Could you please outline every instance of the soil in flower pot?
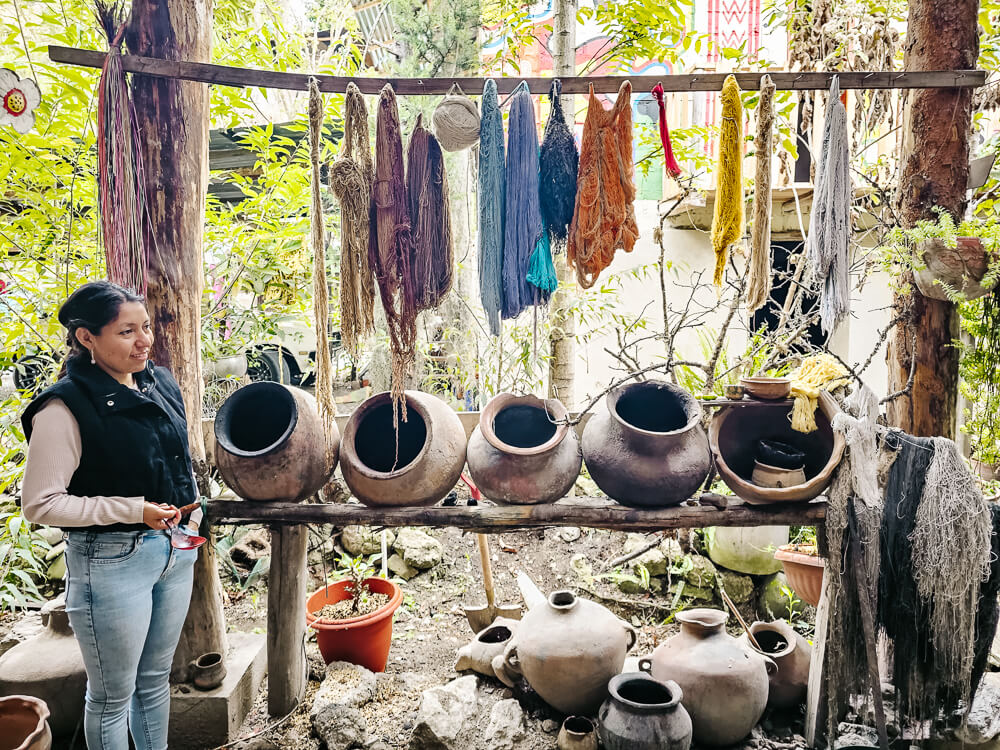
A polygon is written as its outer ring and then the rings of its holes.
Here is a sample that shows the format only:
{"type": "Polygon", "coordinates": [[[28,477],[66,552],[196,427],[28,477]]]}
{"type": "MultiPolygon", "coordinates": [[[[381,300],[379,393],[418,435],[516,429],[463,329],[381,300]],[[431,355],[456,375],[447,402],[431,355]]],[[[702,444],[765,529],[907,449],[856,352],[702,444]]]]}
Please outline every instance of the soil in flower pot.
{"type": "Polygon", "coordinates": [[[374,672],[384,672],[390,649],[393,617],[403,598],[402,591],[397,585],[384,579],[372,577],[364,580],[369,592],[368,596],[383,595],[389,599],[383,606],[367,614],[335,620],[321,616],[321,612],[329,605],[335,605],[350,598],[349,588],[355,584],[349,580],[336,582],[312,594],[307,601],[306,623],[317,631],[317,643],[325,662],[345,661],[363,666],[374,672]]]}

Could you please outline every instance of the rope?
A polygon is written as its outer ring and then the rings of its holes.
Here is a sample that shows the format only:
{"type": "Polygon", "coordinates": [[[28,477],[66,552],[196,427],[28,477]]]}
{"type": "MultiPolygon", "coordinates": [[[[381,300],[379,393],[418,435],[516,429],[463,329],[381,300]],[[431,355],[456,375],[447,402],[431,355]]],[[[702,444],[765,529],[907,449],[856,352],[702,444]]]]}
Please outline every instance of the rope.
{"type": "Polygon", "coordinates": [[[747,301],[748,311],[752,313],[764,305],[767,301],[772,285],[770,243],[772,155],[773,101],[776,87],[769,75],[763,75],[760,84],[760,96],[757,112],[757,125],[754,145],[756,166],[752,212],[753,220],[751,239],[747,301]]]}
{"type": "Polygon", "coordinates": [[[413,233],[412,260],[413,288],[416,294],[415,307],[419,311],[436,307],[451,288],[454,262],[448,196],[448,187],[441,146],[438,141],[423,124],[422,115],[418,115],[417,122],[410,139],[407,157],[407,189],[413,233]]]}
{"type": "Polygon", "coordinates": [[[722,286],[729,248],[743,234],[744,214],[744,201],[742,179],[743,141],[743,116],[739,85],[734,76],[728,75],[724,82],[721,95],[722,105],[717,183],[711,238],[716,260],[713,282],[718,288],[722,286]]]}
{"type": "Polygon", "coordinates": [[[659,133],[664,153],[664,161],[667,175],[675,179],[682,175],[682,170],[673,152],[666,116],[664,96],[664,90],[661,83],[656,83],[651,92],[657,102],[658,108],[659,133]]]}
{"type": "Polygon", "coordinates": [[[557,253],[565,244],[569,227],[572,220],[576,196],[579,161],[579,155],[573,135],[566,121],[561,102],[560,95],[562,85],[560,79],[555,79],[550,89],[551,110],[545,128],[539,156],[539,189],[540,205],[544,226],[554,240],[557,253]]]}
{"type": "Polygon", "coordinates": [[[499,108],[496,85],[492,78],[485,82],[481,105],[481,116],[479,170],[479,279],[481,300],[490,334],[497,337],[501,331],[502,270],[504,239],[505,169],[505,157],[502,113],[499,108]]]}
{"type": "Polygon", "coordinates": [[[442,149],[450,152],[459,151],[470,147],[479,141],[480,133],[480,113],[470,98],[463,93],[459,85],[455,83],[435,108],[432,117],[434,132],[442,149]]]}

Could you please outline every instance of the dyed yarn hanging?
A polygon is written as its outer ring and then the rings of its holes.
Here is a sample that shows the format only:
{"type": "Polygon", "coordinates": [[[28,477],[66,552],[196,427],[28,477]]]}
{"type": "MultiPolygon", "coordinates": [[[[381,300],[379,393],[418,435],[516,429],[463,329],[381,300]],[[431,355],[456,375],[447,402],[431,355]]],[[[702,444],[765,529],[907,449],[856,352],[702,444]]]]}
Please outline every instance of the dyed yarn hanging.
{"type": "Polygon", "coordinates": [[[605,110],[590,85],[587,117],[584,125],[580,157],[578,186],[574,214],[569,233],[567,252],[569,265],[575,268],[578,281],[583,288],[592,288],[602,270],[609,266],[619,248],[630,253],[639,235],[633,205],[635,196],[632,136],[631,83],[627,81],[621,85],[616,101],[610,109],[605,110]]]}
{"type": "Polygon", "coordinates": [[[407,161],[407,189],[412,230],[413,255],[411,264],[417,311],[429,309],[437,306],[451,288],[454,262],[448,196],[448,185],[441,146],[436,138],[423,126],[422,115],[419,115],[409,143],[407,161]]]}
{"type": "Polygon", "coordinates": [[[850,294],[849,261],[848,257],[851,226],[850,210],[852,192],[849,169],[849,155],[846,108],[840,99],[839,78],[833,76],[826,109],[821,159],[817,173],[814,197],[807,243],[807,258],[815,277],[822,286],[820,305],[822,329],[829,334],[849,314],[850,294]]]}
{"type": "Polygon", "coordinates": [[[545,127],[539,158],[539,192],[541,212],[544,226],[554,241],[556,252],[560,251],[565,243],[574,211],[577,187],[579,156],[573,135],[565,119],[560,98],[562,83],[555,78],[550,89],[551,111],[545,127]]]}
{"type": "Polygon", "coordinates": [[[514,319],[535,301],[535,293],[527,278],[531,257],[542,233],[542,223],[539,205],[538,176],[538,158],[539,150],[533,105],[527,85],[522,82],[514,93],[509,116],[504,238],[502,271],[503,287],[501,314],[504,319],[514,319]]]}
{"type": "Polygon", "coordinates": [[[543,229],[541,236],[531,256],[527,276],[528,282],[537,289],[539,302],[547,303],[558,286],[558,280],[552,259],[549,232],[543,229]]]}
{"type": "Polygon", "coordinates": [[[717,187],[711,233],[711,238],[716,261],[712,282],[718,287],[722,285],[730,245],[736,242],[743,233],[744,215],[744,200],[742,180],[743,140],[743,113],[738,84],[734,76],[728,75],[724,82],[721,96],[722,106],[717,177],[717,187]]]}
{"type": "Polygon", "coordinates": [[[747,308],[749,312],[754,312],[766,303],[771,289],[771,253],[770,246],[771,194],[773,109],[773,100],[776,87],[769,75],[763,75],[760,82],[760,97],[757,109],[757,124],[754,144],[756,164],[752,213],[753,220],[747,288],[747,308]]]}
{"type": "Polygon", "coordinates": [[[479,278],[481,300],[490,334],[498,337],[501,329],[501,309],[503,293],[503,270],[505,186],[505,152],[502,113],[499,108],[496,84],[492,78],[485,82],[481,105],[481,117],[478,188],[479,192],[479,278]]]}
{"type": "Polygon", "coordinates": [[[471,147],[480,139],[480,114],[476,106],[469,97],[464,94],[456,82],[434,110],[432,117],[434,132],[442,149],[451,152],[458,151],[471,147]]]}
{"type": "Polygon", "coordinates": [[[360,339],[374,331],[374,306],[375,284],[368,256],[369,230],[369,214],[373,177],[373,168],[370,147],[368,115],[363,95],[354,83],[349,83],[344,104],[344,139],[340,157],[332,165],[330,171],[330,185],[341,206],[340,316],[342,343],[355,360],[359,353],[360,339]]]}
{"type": "Polygon", "coordinates": [[[791,395],[794,401],[790,424],[794,430],[804,433],[814,432],[817,428],[815,417],[820,390],[832,391],[850,382],[849,373],[839,360],[830,354],[824,353],[806,357],[795,371],[789,375],[791,382],[791,395]]]}
{"type": "Polygon", "coordinates": [[[664,97],[664,90],[660,82],[652,90],[652,94],[656,100],[658,105],[659,134],[664,152],[664,161],[667,174],[676,180],[683,172],[674,155],[666,117],[664,97]]]}

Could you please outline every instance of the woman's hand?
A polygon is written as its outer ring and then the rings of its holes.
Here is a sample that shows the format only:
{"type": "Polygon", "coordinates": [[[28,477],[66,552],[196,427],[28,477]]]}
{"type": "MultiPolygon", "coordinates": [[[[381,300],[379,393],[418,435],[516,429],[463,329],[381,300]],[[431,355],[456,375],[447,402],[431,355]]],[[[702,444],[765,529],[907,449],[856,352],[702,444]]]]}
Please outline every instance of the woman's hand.
{"type": "Polygon", "coordinates": [[[159,504],[146,501],[143,505],[143,522],[152,529],[157,530],[164,530],[169,528],[168,523],[172,520],[177,523],[180,519],[180,514],[177,508],[171,505],[160,503],[159,504]]]}

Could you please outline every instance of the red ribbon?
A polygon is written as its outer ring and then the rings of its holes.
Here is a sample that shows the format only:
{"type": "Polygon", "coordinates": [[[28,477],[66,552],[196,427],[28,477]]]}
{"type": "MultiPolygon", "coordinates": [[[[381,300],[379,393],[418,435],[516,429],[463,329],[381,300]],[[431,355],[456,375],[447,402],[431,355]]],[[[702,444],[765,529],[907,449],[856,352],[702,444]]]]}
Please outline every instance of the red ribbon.
{"type": "Polygon", "coordinates": [[[658,103],[659,115],[659,126],[660,136],[664,151],[664,158],[666,170],[669,175],[675,179],[681,175],[682,170],[675,157],[672,149],[668,125],[666,119],[664,99],[664,90],[661,84],[659,83],[651,90],[658,103]]]}

